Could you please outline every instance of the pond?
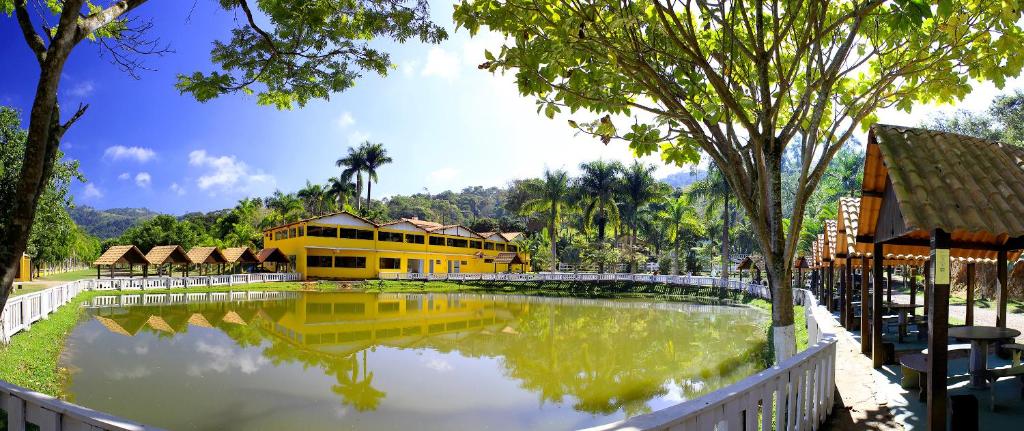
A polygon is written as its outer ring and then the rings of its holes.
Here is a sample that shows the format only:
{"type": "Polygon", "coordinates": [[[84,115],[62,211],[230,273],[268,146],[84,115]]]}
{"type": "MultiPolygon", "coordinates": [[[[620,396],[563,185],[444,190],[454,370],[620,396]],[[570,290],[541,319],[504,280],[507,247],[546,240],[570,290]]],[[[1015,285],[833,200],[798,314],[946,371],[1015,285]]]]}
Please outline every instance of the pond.
{"type": "Polygon", "coordinates": [[[764,312],[746,307],[646,300],[465,294],[423,294],[287,292],[266,300],[239,300],[226,294],[140,295],[95,298],[68,339],[61,362],[71,371],[67,391],[75,403],[155,426],[174,430],[387,429],[488,430],[563,430],[593,426],[664,408],[732,383],[759,371],[755,353],[764,346],[764,312]]]}

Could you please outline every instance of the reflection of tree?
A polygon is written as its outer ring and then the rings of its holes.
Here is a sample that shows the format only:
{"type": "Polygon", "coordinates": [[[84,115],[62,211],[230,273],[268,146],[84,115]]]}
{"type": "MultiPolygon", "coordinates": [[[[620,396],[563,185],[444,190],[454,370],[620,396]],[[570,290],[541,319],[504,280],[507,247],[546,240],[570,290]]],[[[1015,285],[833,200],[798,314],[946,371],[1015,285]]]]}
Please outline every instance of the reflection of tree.
{"type": "Polygon", "coordinates": [[[362,367],[360,367],[355,353],[347,358],[351,364],[351,375],[344,373],[337,373],[338,384],[331,387],[333,392],[343,397],[343,403],[353,407],[360,411],[371,411],[377,408],[386,393],[378,390],[372,386],[373,372],[367,372],[367,352],[364,348],[362,352],[362,367]],[[360,369],[362,373],[360,379],[360,369]]]}

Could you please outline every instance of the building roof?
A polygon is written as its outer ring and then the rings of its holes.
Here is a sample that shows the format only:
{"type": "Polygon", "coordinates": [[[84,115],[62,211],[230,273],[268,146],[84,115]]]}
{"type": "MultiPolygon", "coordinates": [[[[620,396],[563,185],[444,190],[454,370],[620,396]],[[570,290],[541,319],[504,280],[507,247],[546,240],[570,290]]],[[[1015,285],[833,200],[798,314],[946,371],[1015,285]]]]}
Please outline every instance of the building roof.
{"type": "Polygon", "coordinates": [[[180,264],[185,263],[193,263],[182,247],[178,245],[154,246],[146,255],[147,260],[152,264],[156,265],[160,265],[168,263],[180,264]]]}
{"type": "Polygon", "coordinates": [[[523,232],[504,232],[506,233],[501,233],[501,236],[505,238],[508,241],[512,241],[516,239],[523,234],[521,233],[523,232]]]}
{"type": "Polygon", "coordinates": [[[193,263],[227,263],[229,262],[221,251],[216,247],[208,246],[210,247],[195,247],[188,252],[189,257],[193,263]]]}
{"type": "Polygon", "coordinates": [[[263,230],[266,232],[286,227],[329,217],[340,215],[345,215],[350,216],[373,226],[377,228],[378,224],[370,220],[347,211],[339,211],[337,212],[329,213],[303,219],[288,223],[271,227],[263,230]]]}
{"type": "Polygon", "coordinates": [[[500,264],[525,264],[516,252],[499,252],[494,261],[495,263],[500,264]]]}
{"type": "Polygon", "coordinates": [[[260,262],[254,252],[249,247],[234,247],[230,248],[223,249],[223,254],[229,263],[258,263],[260,262]]]}
{"type": "Polygon", "coordinates": [[[823,247],[821,251],[824,261],[829,262],[833,260],[834,256],[834,245],[836,241],[837,233],[837,220],[826,220],[825,225],[824,240],[822,245],[823,247]]]}
{"type": "Polygon", "coordinates": [[[108,265],[129,263],[127,264],[150,264],[150,262],[142,252],[138,248],[133,245],[119,245],[108,248],[92,265],[100,265],[104,266],[108,265]]]}
{"type": "Polygon", "coordinates": [[[259,263],[271,262],[280,263],[290,263],[290,259],[278,248],[263,248],[257,255],[257,259],[259,263]]]}
{"type": "Polygon", "coordinates": [[[870,129],[867,149],[858,235],[898,244],[891,251],[895,254],[920,255],[927,254],[930,229],[941,229],[950,233],[953,246],[951,256],[974,259],[995,257],[995,249],[1006,246],[1010,239],[1024,237],[1024,149],[996,142],[956,134],[913,128],[874,124],[870,129]]]}

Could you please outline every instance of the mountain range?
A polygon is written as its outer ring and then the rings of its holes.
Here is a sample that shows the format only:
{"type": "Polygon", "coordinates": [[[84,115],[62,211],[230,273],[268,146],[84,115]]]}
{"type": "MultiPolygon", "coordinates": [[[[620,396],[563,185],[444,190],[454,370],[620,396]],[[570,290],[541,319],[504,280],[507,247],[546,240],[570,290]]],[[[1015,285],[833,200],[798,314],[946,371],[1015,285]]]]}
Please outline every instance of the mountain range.
{"type": "Polygon", "coordinates": [[[105,239],[119,236],[128,228],[141,221],[157,216],[161,213],[144,208],[116,208],[100,210],[90,206],[76,206],[68,209],[70,215],[76,224],[92,235],[105,239]]]}

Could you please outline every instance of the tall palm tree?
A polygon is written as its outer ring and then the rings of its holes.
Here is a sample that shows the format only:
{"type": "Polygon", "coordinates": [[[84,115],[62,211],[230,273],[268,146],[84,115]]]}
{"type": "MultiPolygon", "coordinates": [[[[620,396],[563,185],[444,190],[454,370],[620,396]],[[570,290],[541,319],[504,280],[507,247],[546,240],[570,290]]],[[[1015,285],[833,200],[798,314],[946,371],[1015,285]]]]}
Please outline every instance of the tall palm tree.
{"type": "Polygon", "coordinates": [[[381,143],[372,143],[367,141],[360,145],[360,151],[363,153],[365,162],[364,169],[367,174],[367,195],[366,197],[367,209],[369,209],[371,202],[371,188],[373,183],[378,181],[378,175],[377,170],[384,165],[392,163],[393,159],[388,155],[386,150],[381,143]]]}
{"type": "Polygon", "coordinates": [[[358,200],[358,194],[357,186],[351,182],[337,177],[328,178],[327,191],[327,195],[336,205],[339,210],[345,210],[345,207],[349,205],[349,200],[354,197],[358,200]]]}
{"type": "Polygon", "coordinates": [[[710,212],[720,207],[722,211],[722,220],[723,224],[721,244],[722,267],[721,278],[728,279],[730,262],[729,257],[729,236],[731,213],[730,203],[731,189],[723,173],[713,163],[709,168],[706,177],[692,184],[689,192],[691,196],[704,199],[707,204],[707,211],[710,212]]]}
{"type": "Polygon", "coordinates": [[[693,208],[690,203],[688,195],[684,194],[670,201],[666,211],[665,217],[669,239],[672,245],[673,251],[673,258],[671,268],[672,275],[679,275],[679,269],[680,247],[687,233],[694,234],[700,234],[702,227],[693,208]]]}
{"type": "Polygon", "coordinates": [[[618,162],[608,162],[600,160],[580,164],[582,172],[580,177],[576,179],[576,188],[582,199],[586,204],[584,208],[584,222],[588,227],[592,222],[597,224],[597,239],[602,242],[605,238],[605,233],[608,222],[617,220],[619,214],[616,199],[616,194],[619,175],[624,167],[618,162]]]}
{"type": "Polygon", "coordinates": [[[336,166],[343,168],[340,177],[341,181],[346,182],[351,182],[355,177],[356,197],[356,209],[359,210],[362,208],[359,196],[361,192],[363,184],[363,173],[366,168],[366,155],[362,145],[357,148],[349,147],[346,156],[336,161],[336,166]]]}
{"type": "Polygon", "coordinates": [[[532,197],[521,205],[522,211],[530,213],[539,213],[546,219],[548,227],[548,234],[550,242],[550,251],[552,256],[551,271],[557,270],[558,261],[557,248],[557,229],[560,223],[562,212],[562,206],[569,203],[572,190],[568,173],[563,170],[545,170],[543,177],[543,183],[531,188],[530,193],[532,197]]]}
{"type": "MultiPolygon", "coordinates": [[[[626,230],[629,237],[630,253],[635,252],[636,240],[638,229],[638,216],[645,206],[659,197],[659,183],[654,177],[655,166],[647,165],[635,160],[628,168],[624,169],[619,187],[625,219],[628,223],[626,230]]],[[[634,271],[632,259],[630,265],[630,272],[634,271]]]]}

